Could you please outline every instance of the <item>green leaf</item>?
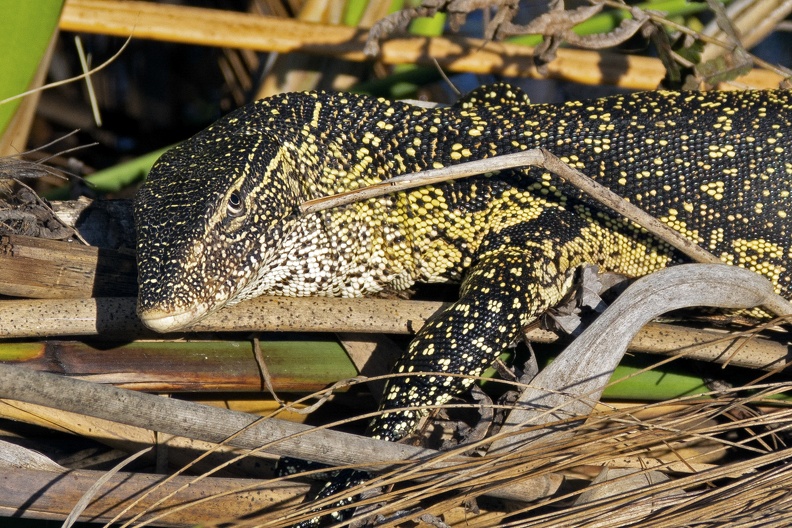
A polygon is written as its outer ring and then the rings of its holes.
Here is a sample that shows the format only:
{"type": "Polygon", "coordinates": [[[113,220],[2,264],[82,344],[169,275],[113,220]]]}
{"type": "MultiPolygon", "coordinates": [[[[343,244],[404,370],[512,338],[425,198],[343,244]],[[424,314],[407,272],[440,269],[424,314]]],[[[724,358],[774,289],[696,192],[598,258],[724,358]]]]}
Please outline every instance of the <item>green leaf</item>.
{"type": "MultiPolygon", "coordinates": [[[[44,55],[57,25],[63,4],[63,0],[38,0],[34,1],[0,0],[0,73],[0,101],[13,97],[28,90],[44,55]]],[[[5,131],[21,101],[17,99],[0,105],[0,136],[5,131]]]]}

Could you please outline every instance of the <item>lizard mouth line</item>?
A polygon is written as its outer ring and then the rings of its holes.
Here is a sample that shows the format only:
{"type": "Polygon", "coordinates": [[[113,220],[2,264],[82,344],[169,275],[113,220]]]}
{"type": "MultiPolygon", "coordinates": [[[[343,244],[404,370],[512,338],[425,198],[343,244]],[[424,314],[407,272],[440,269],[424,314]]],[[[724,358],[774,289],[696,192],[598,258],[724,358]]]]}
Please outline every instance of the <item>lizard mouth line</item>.
{"type": "Polygon", "coordinates": [[[139,317],[143,324],[150,329],[160,333],[164,333],[178,331],[188,327],[201,319],[208,314],[208,309],[202,305],[198,305],[189,310],[178,312],[162,310],[163,309],[149,309],[139,313],[139,317]]]}

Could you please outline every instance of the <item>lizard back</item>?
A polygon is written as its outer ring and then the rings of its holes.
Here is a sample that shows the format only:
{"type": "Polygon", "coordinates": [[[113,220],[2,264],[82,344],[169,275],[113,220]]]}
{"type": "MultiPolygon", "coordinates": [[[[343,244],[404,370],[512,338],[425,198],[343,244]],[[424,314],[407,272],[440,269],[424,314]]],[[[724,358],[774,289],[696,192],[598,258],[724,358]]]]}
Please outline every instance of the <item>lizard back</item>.
{"type": "Polygon", "coordinates": [[[543,244],[547,253],[568,251],[567,260],[598,263],[605,268],[639,276],[680,259],[674,251],[592,202],[544,171],[532,169],[471,178],[374,199],[299,219],[294,210],[301,201],[359,187],[400,174],[543,146],[727,261],[753,269],[773,280],[779,291],[788,295],[790,276],[785,265],[789,250],[787,207],[792,178],[789,150],[784,140],[790,129],[789,93],[784,91],[684,93],[648,92],[559,105],[531,105],[519,90],[501,85],[477,90],[451,108],[433,110],[349,94],[312,93],[277,96],[240,109],[166,154],[156,165],[137,199],[136,212],[140,238],[141,312],[190,313],[179,321],[187,323],[224,305],[260,294],[355,296],[408,287],[416,281],[460,281],[469,267],[488,252],[543,244]]]}

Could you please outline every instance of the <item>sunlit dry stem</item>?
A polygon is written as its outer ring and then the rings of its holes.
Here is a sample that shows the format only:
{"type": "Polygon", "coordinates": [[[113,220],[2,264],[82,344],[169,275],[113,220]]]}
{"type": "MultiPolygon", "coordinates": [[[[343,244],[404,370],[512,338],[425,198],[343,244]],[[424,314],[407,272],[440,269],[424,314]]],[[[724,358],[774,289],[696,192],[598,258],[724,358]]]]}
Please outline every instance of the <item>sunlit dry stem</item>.
{"type": "Polygon", "coordinates": [[[307,201],[300,206],[301,213],[308,214],[335,207],[414,188],[492,172],[533,166],[547,169],[592,197],[600,203],[631,220],[655,236],[673,246],[696,262],[707,263],[721,263],[718,258],[612,191],[579,171],[571,167],[547,150],[539,148],[468,162],[446,167],[401,175],[380,183],[334,195],[307,201]]]}

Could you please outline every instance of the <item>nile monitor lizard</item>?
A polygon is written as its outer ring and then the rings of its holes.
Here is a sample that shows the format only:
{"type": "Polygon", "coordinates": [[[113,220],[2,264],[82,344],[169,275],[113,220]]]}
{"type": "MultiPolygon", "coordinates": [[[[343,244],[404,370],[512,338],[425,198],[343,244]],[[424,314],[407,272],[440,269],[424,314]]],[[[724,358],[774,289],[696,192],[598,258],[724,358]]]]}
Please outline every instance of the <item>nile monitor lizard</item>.
{"type": "MultiPolygon", "coordinates": [[[[476,90],[449,109],[427,109],[353,94],[295,93],[272,97],[243,107],[165,154],[156,164],[136,200],[140,294],[138,311],[145,324],[158,331],[177,330],[228,304],[262,294],[358,296],[408,288],[416,281],[461,282],[460,300],[421,329],[395,368],[397,372],[431,372],[436,374],[393,378],[386,389],[383,409],[440,404],[472,383],[457,374],[478,375],[519,335],[520,329],[562,298],[570,284],[570,271],[584,262],[636,277],[684,260],[675,250],[601,207],[541,169],[515,170],[416,189],[304,216],[295,212],[302,201],[353,189],[404,173],[543,146],[723,259],[766,275],[783,295],[790,298],[790,192],[792,188],[792,99],[787,91],[682,93],[648,92],[556,105],[532,105],[519,90],[502,85],[476,90]]],[[[371,425],[371,435],[395,441],[412,431],[422,411],[386,413],[371,425]]]]}

